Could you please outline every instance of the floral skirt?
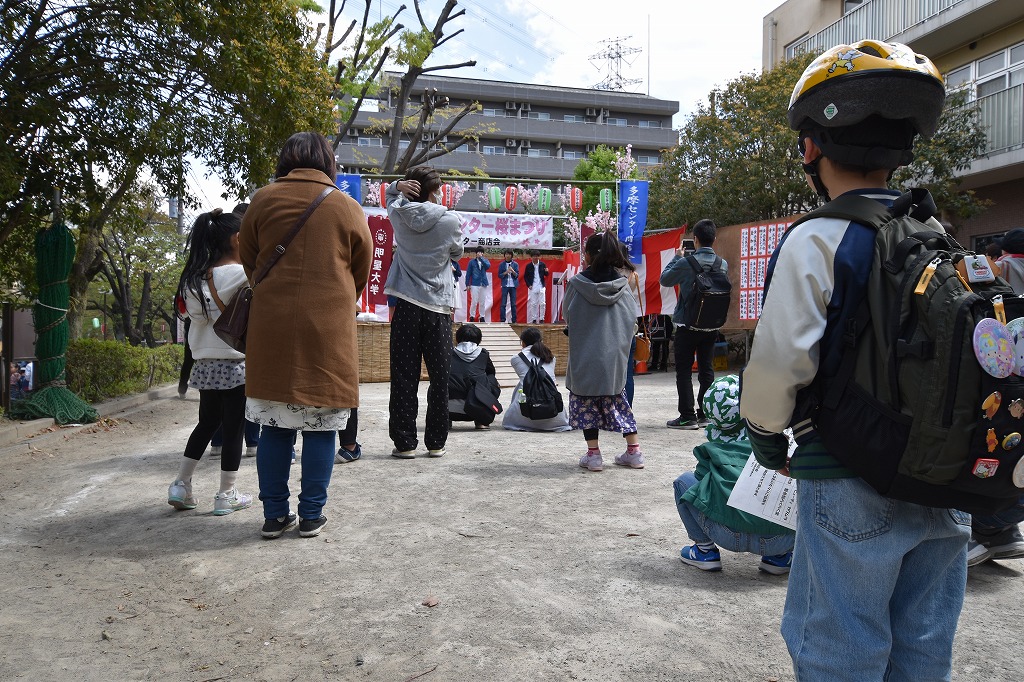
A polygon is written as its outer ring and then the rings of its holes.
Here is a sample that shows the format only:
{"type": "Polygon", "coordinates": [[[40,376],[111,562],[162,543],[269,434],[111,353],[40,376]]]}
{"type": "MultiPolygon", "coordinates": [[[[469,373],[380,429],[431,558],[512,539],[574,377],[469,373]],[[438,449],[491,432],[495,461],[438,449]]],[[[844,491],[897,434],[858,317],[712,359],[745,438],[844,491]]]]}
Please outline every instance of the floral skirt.
{"type": "Polygon", "coordinates": [[[621,394],[614,396],[580,396],[569,391],[569,424],[574,429],[597,429],[621,433],[637,433],[637,425],[630,406],[626,399],[625,388],[621,394]]]}
{"type": "Polygon", "coordinates": [[[189,386],[199,390],[228,390],[245,384],[245,359],[236,360],[220,359],[197,359],[191,370],[189,386]]]}
{"type": "Polygon", "coordinates": [[[350,408],[334,408],[299,405],[248,397],[246,401],[245,419],[266,426],[307,431],[322,431],[343,430],[346,426],[351,413],[350,408]]]}

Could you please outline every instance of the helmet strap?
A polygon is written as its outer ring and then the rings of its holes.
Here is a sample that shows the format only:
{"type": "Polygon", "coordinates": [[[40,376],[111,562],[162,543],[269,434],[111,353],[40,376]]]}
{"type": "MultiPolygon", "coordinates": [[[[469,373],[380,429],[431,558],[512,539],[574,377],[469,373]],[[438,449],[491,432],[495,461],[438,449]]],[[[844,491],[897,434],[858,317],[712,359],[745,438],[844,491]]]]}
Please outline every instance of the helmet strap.
{"type": "MultiPolygon", "coordinates": [[[[818,170],[819,164],[823,154],[821,154],[810,163],[804,162],[801,163],[804,172],[810,177],[816,193],[827,202],[831,200],[828,190],[821,179],[818,170]]],[[[802,156],[805,148],[804,139],[808,137],[814,141],[816,145],[820,146],[817,140],[809,135],[801,135],[798,142],[798,147],[802,156]]]]}

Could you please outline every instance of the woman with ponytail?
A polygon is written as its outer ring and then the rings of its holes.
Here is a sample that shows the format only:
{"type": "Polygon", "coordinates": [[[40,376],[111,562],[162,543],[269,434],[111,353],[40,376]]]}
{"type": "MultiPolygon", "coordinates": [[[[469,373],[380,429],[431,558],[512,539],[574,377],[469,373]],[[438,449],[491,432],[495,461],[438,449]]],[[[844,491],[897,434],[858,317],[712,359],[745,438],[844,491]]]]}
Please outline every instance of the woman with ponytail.
{"type": "Polygon", "coordinates": [[[639,310],[636,299],[630,291],[627,274],[635,270],[622,249],[615,233],[607,231],[589,236],[584,249],[585,269],[568,282],[563,303],[563,315],[568,325],[569,349],[566,383],[569,393],[569,424],[576,429],[582,429],[588,448],[578,465],[591,471],[602,471],[603,463],[598,440],[600,430],[622,433],[627,441],[627,450],[613,459],[616,465],[639,469],[644,467],[644,459],[639,444],[636,422],[626,397],[627,365],[639,310]]]}
{"type": "Polygon", "coordinates": [[[195,361],[188,384],[200,392],[199,420],[186,445],[177,477],[168,489],[168,503],[177,510],[189,510],[197,507],[192,486],[193,474],[214,433],[221,428],[223,436],[219,490],[214,498],[214,515],[225,515],[251,506],[252,497],[238,491],[235,485],[241,458],[245,403],[245,356],[227,345],[214,333],[213,326],[224,307],[247,281],[239,256],[240,216],[217,209],[197,217],[189,238],[186,263],[179,282],[177,295],[185,304],[186,315],[190,320],[188,340],[195,361]]]}

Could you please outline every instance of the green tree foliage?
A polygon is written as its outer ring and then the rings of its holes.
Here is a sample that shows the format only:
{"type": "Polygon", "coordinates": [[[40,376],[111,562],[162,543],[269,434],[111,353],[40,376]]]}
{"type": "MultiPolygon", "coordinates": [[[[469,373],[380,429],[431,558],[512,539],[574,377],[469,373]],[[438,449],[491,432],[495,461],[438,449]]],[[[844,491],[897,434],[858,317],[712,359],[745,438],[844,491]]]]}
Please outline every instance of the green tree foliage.
{"type": "Polygon", "coordinates": [[[71,275],[72,300],[71,329],[80,330],[81,302],[90,280],[100,272],[104,227],[140,178],[151,177],[170,195],[184,195],[185,157],[202,158],[237,196],[267,181],[280,146],[287,136],[300,129],[330,130],[329,75],[310,44],[311,34],[294,0],[202,0],[197,3],[114,0],[110,2],[86,1],[0,0],[3,19],[0,49],[0,244],[14,235],[31,234],[49,214],[53,185],[63,187],[69,223],[78,228],[78,256],[71,275]]]}
{"type": "Polygon", "coordinates": [[[605,145],[598,145],[593,151],[588,153],[587,158],[580,161],[574,170],[573,180],[582,181],[608,181],[608,186],[596,185],[583,185],[583,205],[580,215],[585,215],[598,209],[600,190],[605,187],[614,189],[614,183],[617,178],[615,163],[617,159],[616,150],[605,145]]]}
{"type": "MultiPolygon", "coordinates": [[[[806,183],[796,147],[796,135],[788,126],[786,115],[793,86],[813,56],[803,55],[763,73],[743,75],[711,93],[707,104],[701,104],[680,130],[680,143],[666,154],[663,164],[652,173],[650,212],[652,225],[692,224],[708,216],[722,226],[784,217],[805,212],[821,204],[819,199],[806,183]]],[[[967,167],[984,146],[984,134],[978,129],[976,113],[959,96],[949,99],[938,133],[931,141],[918,141],[915,162],[894,177],[899,186],[927,186],[935,195],[940,206],[964,218],[982,208],[970,192],[957,192],[955,173],[967,167]]]]}

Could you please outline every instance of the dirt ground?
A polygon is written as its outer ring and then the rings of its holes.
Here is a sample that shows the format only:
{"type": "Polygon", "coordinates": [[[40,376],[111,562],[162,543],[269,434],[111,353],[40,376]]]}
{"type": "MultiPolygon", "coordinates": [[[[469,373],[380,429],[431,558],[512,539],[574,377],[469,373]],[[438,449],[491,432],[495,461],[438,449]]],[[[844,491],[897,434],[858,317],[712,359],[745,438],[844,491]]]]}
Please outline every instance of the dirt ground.
{"type": "MultiPolygon", "coordinates": [[[[456,426],[443,459],[394,460],[386,433],[388,384],[363,385],[361,413],[362,461],[336,467],[326,511],[330,523],[319,538],[301,539],[294,530],[273,542],[260,539],[260,506],[221,518],[210,515],[220,460],[202,461],[193,482],[201,505],[193,512],[174,512],[165,497],[197,412],[197,395],[154,402],[102,425],[59,431],[0,450],[0,504],[6,520],[0,535],[0,639],[3,643],[0,679],[63,680],[447,680],[665,680],[782,682],[794,679],[778,626],[788,579],[758,573],[756,556],[723,553],[724,572],[709,575],[681,564],[677,553],[686,540],[672,501],[671,482],[694,463],[691,452],[703,433],[668,430],[663,423],[674,415],[674,377],[654,374],[637,378],[636,411],[648,468],[590,473],[575,466],[584,445],[580,433],[530,434],[456,426]]],[[[955,651],[954,680],[1024,680],[1019,641],[1024,614],[1024,562],[1013,560],[972,568],[955,651]]],[[[243,459],[239,488],[256,493],[255,460],[243,459]]],[[[602,437],[607,461],[621,449],[621,439],[602,437]]]]}

